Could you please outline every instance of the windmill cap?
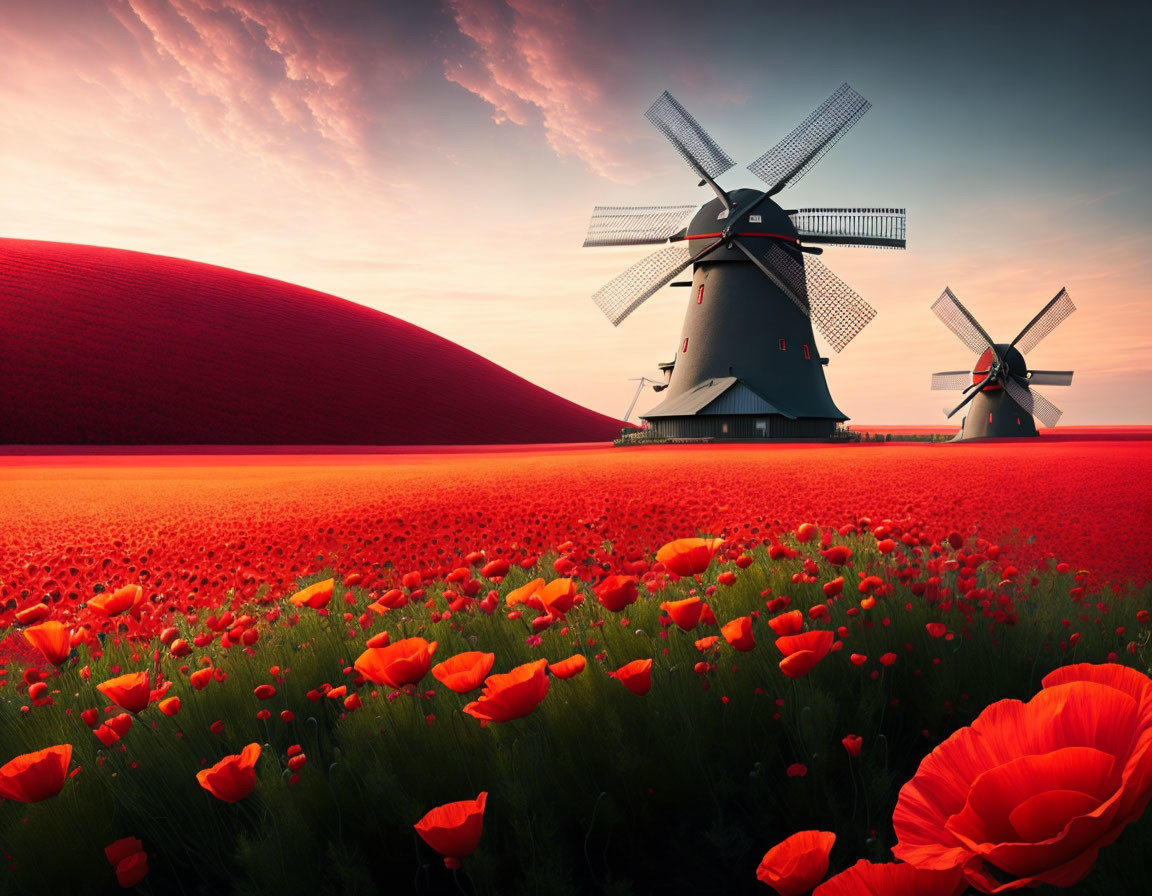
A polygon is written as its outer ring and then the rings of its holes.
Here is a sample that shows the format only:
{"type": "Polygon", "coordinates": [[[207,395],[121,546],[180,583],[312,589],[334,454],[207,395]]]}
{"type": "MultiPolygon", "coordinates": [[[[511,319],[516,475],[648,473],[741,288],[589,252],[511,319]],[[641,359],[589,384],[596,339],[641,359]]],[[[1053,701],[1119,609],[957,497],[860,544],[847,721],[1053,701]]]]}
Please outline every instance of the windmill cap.
{"type": "MultiPolygon", "coordinates": [[[[721,200],[716,198],[704,204],[689,224],[686,235],[691,241],[692,256],[698,255],[731,224],[736,223],[732,233],[741,234],[744,241],[751,246],[759,238],[754,234],[771,234],[797,240],[797,231],[791,220],[782,208],[770,199],[757,200],[764,195],[763,191],[752,189],[739,189],[728,193],[736,208],[726,210],[721,200]]],[[[709,260],[747,260],[745,256],[737,250],[726,250],[721,248],[709,256],[709,260]]]]}

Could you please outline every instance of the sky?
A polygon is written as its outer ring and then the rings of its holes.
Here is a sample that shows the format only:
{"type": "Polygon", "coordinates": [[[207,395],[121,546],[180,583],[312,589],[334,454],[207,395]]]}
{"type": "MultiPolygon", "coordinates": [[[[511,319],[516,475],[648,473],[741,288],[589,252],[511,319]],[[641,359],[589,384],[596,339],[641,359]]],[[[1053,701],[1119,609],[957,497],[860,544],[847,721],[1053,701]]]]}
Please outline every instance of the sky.
{"type": "MultiPolygon", "coordinates": [[[[1063,286],[1079,309],[1028,356],[1031,368],[1076,370],[1072,386],[1042,389],[1072,425],[1152,423],[1152,123],[1146,109],[1152,81],[1152,4],[809,2],[630,0],[0,0],[0,237],[86,243],[176,256],[257,273],[331,293],[420,325],[580,404],[620,418],[640,378],[674,356],[687,300],[684,290],[665,288],[615,329],[590,299],[595,290],[654,247],[583,249],[581,245],[593,205],[703,204],[712,196],[643,114],[667,88],[739,164],[719,179],[726,189],[761,185],[744,166],[781,139],[844,81],[868,99],[873,107],[803,179],[779,197],[785,206],[902,206],[909,210],[906,252],[830,247],[821,259],[879,312],[871,324],[838,355],[818,339],[835,403],[857,424],[934,424],[960,396],[928,390],[931,371],[963,369],[975,360],[929,309],[947,285],[997,340],[1008,341],[1063,286]]],[[[661,398],[649,391],[636,406],[642,412],[661,398]]]]}

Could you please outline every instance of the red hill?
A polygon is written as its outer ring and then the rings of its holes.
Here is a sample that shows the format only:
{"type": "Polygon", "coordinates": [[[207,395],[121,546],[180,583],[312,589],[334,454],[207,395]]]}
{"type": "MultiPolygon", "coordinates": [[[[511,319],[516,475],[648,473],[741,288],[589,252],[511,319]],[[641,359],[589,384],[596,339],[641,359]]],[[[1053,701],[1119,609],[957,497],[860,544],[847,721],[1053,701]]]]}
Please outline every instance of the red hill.
{"type": "Polygon", "coordinates": [[[58,243],[2,239],[0,251],[0,443],[94,445],[230,444],[235,445],[412,445],[606,441],[618,435],[621,424],[538,387],[474,353],[402,320],[336,297],[271,279],[195,262],[128,251],[58,243]]]}

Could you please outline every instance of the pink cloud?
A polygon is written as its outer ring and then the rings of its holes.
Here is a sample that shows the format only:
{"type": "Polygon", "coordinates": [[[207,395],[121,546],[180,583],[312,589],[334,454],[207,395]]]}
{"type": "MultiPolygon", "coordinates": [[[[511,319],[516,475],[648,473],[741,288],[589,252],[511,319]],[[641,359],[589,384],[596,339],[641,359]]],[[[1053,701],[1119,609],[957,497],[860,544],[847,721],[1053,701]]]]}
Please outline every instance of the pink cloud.
{"type": "Polygon", "coordinates": [[[617,109],[618,85],[627,81],[627,61],[603,39],[603,4],[560,4],[545,0],[447,0],[460,32],[474,42],[474,50],[465,57],[445,60],[445,77],[492,105],[495,121],[526,125],[539,119],[549,145],[558,155],[578,157],[595,173],[617,181],[631,181],[650,171],[630,157],[629,146],[637,143],[641,110],[635,107],[617,109]]]}

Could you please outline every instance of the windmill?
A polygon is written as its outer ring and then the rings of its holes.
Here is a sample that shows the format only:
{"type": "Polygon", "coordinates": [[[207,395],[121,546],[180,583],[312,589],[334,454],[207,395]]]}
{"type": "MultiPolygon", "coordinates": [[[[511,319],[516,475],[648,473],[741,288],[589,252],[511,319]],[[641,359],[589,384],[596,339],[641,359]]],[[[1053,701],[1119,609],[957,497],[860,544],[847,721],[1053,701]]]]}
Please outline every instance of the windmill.
{"type": "Polygon", "coordinates": [[[663,436],[682,438],[824,437],[847,417],[832,402],[813,334],[814,325],[837,353],[876,315],[874,310],[815,257],[823,251],[817,244],[895,248],[905,247],[905,211],[901,208],[783,208],[771,198],[799,180],[871,106],[846,83],[781,141],[748,166],[769,188],[724,190],[715,179],[736,164],[669,93],[662,93],[646,114],[716,197],[698,209],[693,205],[662,207],[595,207],[584,246],[666,244],[613,279],[592,297],[615,326],[691,264],[693,279],[672,285],[690,287],[688,305],[674,360],[660,365],[668,386],[663,402],[642,416],[663,436]]]}
{"type": "Polygon", "coordinates": [[[1039,385],[1067,386],[1072,382],[1073,371],[1029,370],[1024,357],[1076,309],[1067,291],[1062,288],[1009,344],[995,343],[948,287],[932,306],[933,313],[973,352],[981,355],[972,370],[939,372],[932,375],[932,390],[963,389],[967,396],[946,415],[950,418],[971,402],[955,441],[989,437],[1037,436],[1034,418],[1046,427],[1054,427],[1063,412],[1032,387],[1039,385]]]}

